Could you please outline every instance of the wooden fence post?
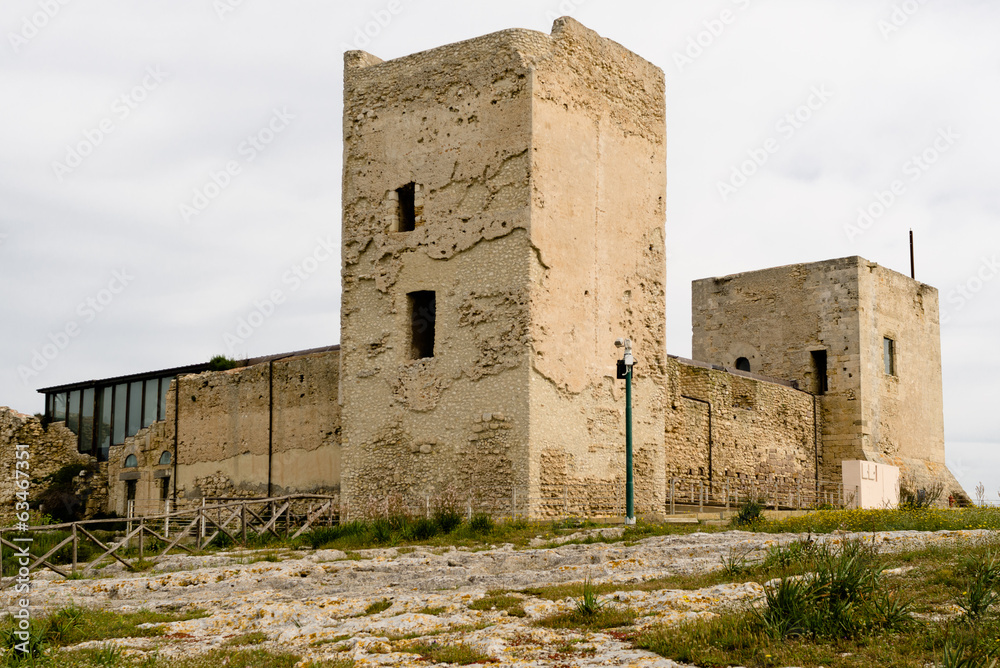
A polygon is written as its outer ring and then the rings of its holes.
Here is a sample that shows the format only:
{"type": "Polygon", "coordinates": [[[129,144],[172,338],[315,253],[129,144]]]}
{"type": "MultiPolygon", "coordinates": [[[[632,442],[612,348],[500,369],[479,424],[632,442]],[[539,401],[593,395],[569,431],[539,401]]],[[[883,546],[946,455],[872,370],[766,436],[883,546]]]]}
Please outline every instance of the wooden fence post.
{"type": "Polygon", "coordinates": [[[71,572],[75,574],[77,568],[78,558],[78,543],[77,524],[73,522],[72,529],[73,542],[72,545],[72,568],[71,572]]]}

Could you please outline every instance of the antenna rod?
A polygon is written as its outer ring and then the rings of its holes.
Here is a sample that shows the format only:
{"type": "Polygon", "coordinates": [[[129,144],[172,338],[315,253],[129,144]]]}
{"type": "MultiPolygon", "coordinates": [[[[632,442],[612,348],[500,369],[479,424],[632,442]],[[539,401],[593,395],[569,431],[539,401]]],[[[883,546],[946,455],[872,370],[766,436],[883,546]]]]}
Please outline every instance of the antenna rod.
{"type": "Polygon", "coordinates": [[[911,274],[911,278],[915,279],[914,249],[914,239],[913,230],[911,229],[909,233],[910,243],[910,256],[911,274]]]}

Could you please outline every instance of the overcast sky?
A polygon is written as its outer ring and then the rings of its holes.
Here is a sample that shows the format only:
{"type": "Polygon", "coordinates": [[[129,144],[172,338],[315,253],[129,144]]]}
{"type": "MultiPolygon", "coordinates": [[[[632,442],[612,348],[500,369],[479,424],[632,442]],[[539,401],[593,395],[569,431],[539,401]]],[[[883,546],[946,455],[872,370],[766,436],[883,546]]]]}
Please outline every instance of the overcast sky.
{"type": "Polygon", "coordinates": [[[947,462],[969,491],[982,479],[994,500],[1000,483],[999,341],[1000,323],[1000,198],[996,184],[1000,134],[1000,3],[969,0],[747,0],[640,2],[597,0],[462,2],[435,0],[318,1],[290,0],[172,0],[168,3],[101,0],[2,0],[0,15],[0,402],[30,413],[43,409],[39,387],[200,362],[220,353],[240,358],[326,345],[339,341],[342,52],[359,46],[385,60],[513,26],[549,32],[553,18],[568,14],[662,67],[666,75],[668,139],[667,312],[669,353],[690,356],[690,282],[697,278],[855,254],[908,274],[907,230],[915,230],[917,278],[941,290],[947,462]],[[282,303],[267,305],[276,290],[282,303]]]}

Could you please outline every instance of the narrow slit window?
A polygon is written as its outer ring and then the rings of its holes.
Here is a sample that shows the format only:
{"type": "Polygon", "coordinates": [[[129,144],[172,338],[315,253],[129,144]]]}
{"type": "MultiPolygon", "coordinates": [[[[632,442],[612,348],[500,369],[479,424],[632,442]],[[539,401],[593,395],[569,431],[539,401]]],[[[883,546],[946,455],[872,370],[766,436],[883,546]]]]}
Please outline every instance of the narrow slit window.
{"type": "Polygon", "coordinates": [[[412,182],[401,187],[396,190],[398,205],[398,212],[397,231],[402,232],[414,231],[416,224],[416,184],[412,182]]]}
{"type": "Polygon", "coordinates": [[[749,360],[745,357],[739,357],[736,361],[735,365],[736,369],[742,371],[746,372],[750,372],[751,368],[749,360]]]}
{"type": "Polygon", "coordinates": [[[813,366],[814,384],[814,394],[821,395],[825,394],[828,390],[827,350],[816,350],[811,352],[813,366]]]}
{"type": "Polygon", "coordinates": [[[410,313],[411,337],[411,359],[420,359],[434,357],[436,306],[435,291],[416,291],[408,294],[410,313]]]}
{"type": "Polygon", "coordinates": [[[895,350],[895,341],[885,336],[883,340],[884,367],[886,375],[896,375],[895,350]]]}

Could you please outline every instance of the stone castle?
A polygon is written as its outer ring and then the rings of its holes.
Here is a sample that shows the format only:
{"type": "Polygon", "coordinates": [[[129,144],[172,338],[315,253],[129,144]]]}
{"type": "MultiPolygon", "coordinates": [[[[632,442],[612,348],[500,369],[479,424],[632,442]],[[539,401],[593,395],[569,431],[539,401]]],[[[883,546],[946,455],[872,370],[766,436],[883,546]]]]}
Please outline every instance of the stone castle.
{"type": "Polygon", "coordinates": [[[624,386],[615,376],[616,337],[631,337],[637,360],[633,384],[636,511],[663,514],[672,481],[787,483],[816,490],[840,479],[841,461],[858,459],[898,465],[916,486],[944,485],[945,495],[966,496],[945,466],[938,296],[936,289],[857,257],[780,267],[693,283],[693,361],[667,355],[665,340],[665,250],[666,144],[664,74],[658,67],[567,17],[546,33],[508,30],[388,61],[358,50],[345,54],[341,346],[250,360],[232,370],[208,371],[204,365],[45,389],[47,429],[11,411],[0,411],[1,456],[10,457],[11,442],[39,441],[49,468],[95,460],[90,511],[153,513],[210,498],[315,492],[339,495],[342,515],[357,516],[388,496],[414,503],[449,492],[476,499],[478,506],[541,516],[558,491],[583,512],[620,493],[624,478],[624,386]]]}

